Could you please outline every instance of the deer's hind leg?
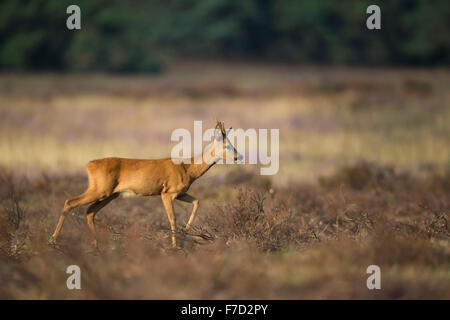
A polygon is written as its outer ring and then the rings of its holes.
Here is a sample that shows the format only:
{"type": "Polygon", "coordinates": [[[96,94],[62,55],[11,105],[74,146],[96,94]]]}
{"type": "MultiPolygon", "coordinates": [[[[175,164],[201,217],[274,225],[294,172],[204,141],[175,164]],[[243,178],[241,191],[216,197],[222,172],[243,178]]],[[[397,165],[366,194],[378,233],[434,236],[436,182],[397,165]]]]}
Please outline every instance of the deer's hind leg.
{"type": "Polygon", "coordinates": [[[94,222],[95,215],[104,207],[113,200],[119,196],[119,193],[115,193],[103,200],[97,201],[88,207],[87,212],[86,210],[86,215],[88,226],[92,235],[93,239],[92,243],[94,247],[97,247],[97,243],[96,232],[94,222]]]}
{"type": "Polygon", "coordinates": [[[187,232],[190,228],[190,227],[193,222],[197,211],[199,206],[199,200],[190,195],[186,193],[177,197],[176,199],[182,201],[193,204],[193,208],[189,219],[185,227],[184,226],[184,231],[187,232]]]}
{"type": "Polygon", "coordinates": [[[61,230],[65,218],[69,211],[79,206],[91,203],[102,198],[102,195],[92,190],[88,189],[87,191],[80,195],[76,197],[72,198],[66,200],[56,228],[49,242],[54,245],[58,236],[61,230]]]}

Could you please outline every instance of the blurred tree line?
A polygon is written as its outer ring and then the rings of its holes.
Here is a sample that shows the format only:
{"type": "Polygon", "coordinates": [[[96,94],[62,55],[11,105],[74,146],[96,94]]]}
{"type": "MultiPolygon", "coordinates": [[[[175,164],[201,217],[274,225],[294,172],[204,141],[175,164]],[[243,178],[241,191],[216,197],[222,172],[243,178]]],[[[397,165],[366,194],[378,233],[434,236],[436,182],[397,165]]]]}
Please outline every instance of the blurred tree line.
{"type": "Polygon", "coordinates": [[[218,59],[247,59],[309,63],[354,64],[448,65],[450,61],[450,38],[449,33],[450,2],[446,0],[405,0],[383,1],[349,0],[345,1],[321,0],[147,0],[2,0],[0,7],[0,68],[4,70],[87,70],[121,72],[159,72],[165,60],[173,58],[218,59]],[[66,7],[76,3],[81,9],[81,30],[71,31],[66,28],[66,7]],[[367,30],[366,25],[366,7],[371,4],[378,4],[381,9],[381,30],[367,30]]]}

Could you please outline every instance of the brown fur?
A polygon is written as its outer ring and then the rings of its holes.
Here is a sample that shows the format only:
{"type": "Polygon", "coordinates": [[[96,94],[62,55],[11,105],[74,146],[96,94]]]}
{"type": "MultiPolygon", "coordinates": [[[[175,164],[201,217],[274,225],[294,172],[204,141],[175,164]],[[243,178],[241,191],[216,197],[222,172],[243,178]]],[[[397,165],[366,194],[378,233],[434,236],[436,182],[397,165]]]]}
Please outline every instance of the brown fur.
{"type": "MultiPolygon", "coordinates": [[[[50,242],[54,244],[59,233],[66,215],[70,210],[79,206],[93,203],[88,208],[86,213],[88,225],[94,238],[94,245],[97,245],[94,222],[94,218],[97,212],[121,194],[127,196],[150,196],[161,195],[162,200],[170,222],[172,234],[172,245],[176,247],[176,240],[175,236],[176,228],[175,215],[173,209],[173,203],[175,199],[193,204],[193,210],[184,230],[187,231],[192,223],[199,205],[199,201],[191,196],[187,192],[192,183],[206,172],[215,162],[209,163],[205,162],[204,154],[211,154],[214,160],[226,157],[225,146],[227,142],[226,135],[223,123],[217,122],[216,128],[222,135],[222,145],[215,139],[213,144],[201,155],[202,159],[201,163],[195,163],[195,158],[191,158],[191,164],[184,163],[176,164],[170,158],[151,160],[130,159],[122,158],[107,158],[90,161],[86,167],[90,185],[84,193],[76,197],[66,200],[60,218],[50,242]]],[[[234,148],[234,160],[237,160],[237,152],[234,148]]]]}

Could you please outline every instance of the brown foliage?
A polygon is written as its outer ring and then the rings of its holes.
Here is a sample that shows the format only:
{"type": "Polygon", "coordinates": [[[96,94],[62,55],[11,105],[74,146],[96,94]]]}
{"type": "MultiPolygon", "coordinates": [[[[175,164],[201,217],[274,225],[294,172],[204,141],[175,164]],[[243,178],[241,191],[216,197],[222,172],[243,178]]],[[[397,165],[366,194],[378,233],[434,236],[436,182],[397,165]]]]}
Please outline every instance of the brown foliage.
{"type": "MultiPolygon", "coordinates": [[[[44,177],[31,181],[21,180],[2,171],[0,219],[1,262],[0,279],[2,286],[0,298],[84,298],[88,299],[155,298],[159,299],[172,298],[259,298],[263,299],[334,298],[382,298],[387,299],[410,298],[450,298],[448,271],[450,258],[448,222],[450,197],[446,187],[444,176],[431,175],[423,180],[409,176],[401,177],[390,171],[365,164],[362,168],[343,169],[329,179],[334,182],[323,185],[292,185],[287,188],[273,187],[270,191],[258,185],[256,176],[254,187],[233,189],[230,185],[217,186],[217,197],[200,187],[193,191],[202,201],[198,217],[191,232],[178,234],[181,249],[175,252],[170,249],[169,226],[160,201],[154,198],[119,200],[101,211],[96,219],[99,231],[100,251],[91,251],[83,209],[77,210],[68,218],[57,247],[48,246],[47,241],[53,229],[65,198],[83,190],[87,181],[79,176],[44,177]],[[365,285],[367,265],[378,264],[382,271],[382,291],[368,291],[365,285]],[[78,264],[82,271],[82,291],[69,291],[65,286],[67,265],[78,264]],[[230,195],[225,202],[219,198],[225,191],[230,195]],[[360,175],[371,181],[363,184],[360,175]]],[[[176,206],[179,227],[187,217],[189,206],[176,206]]]]}

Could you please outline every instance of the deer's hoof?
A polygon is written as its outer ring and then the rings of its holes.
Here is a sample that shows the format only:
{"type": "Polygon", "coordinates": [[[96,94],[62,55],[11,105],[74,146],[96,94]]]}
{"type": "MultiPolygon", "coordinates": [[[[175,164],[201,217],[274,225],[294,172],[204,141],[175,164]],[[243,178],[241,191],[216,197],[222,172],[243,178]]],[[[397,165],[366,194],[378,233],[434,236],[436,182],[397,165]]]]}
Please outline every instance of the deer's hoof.
{"type": "Polygon", "coordinates": [[[53,236],[49,239],[48,243],[51,245],[55,245],[56,243],[56,238],[53,237],[53,236]]]}

